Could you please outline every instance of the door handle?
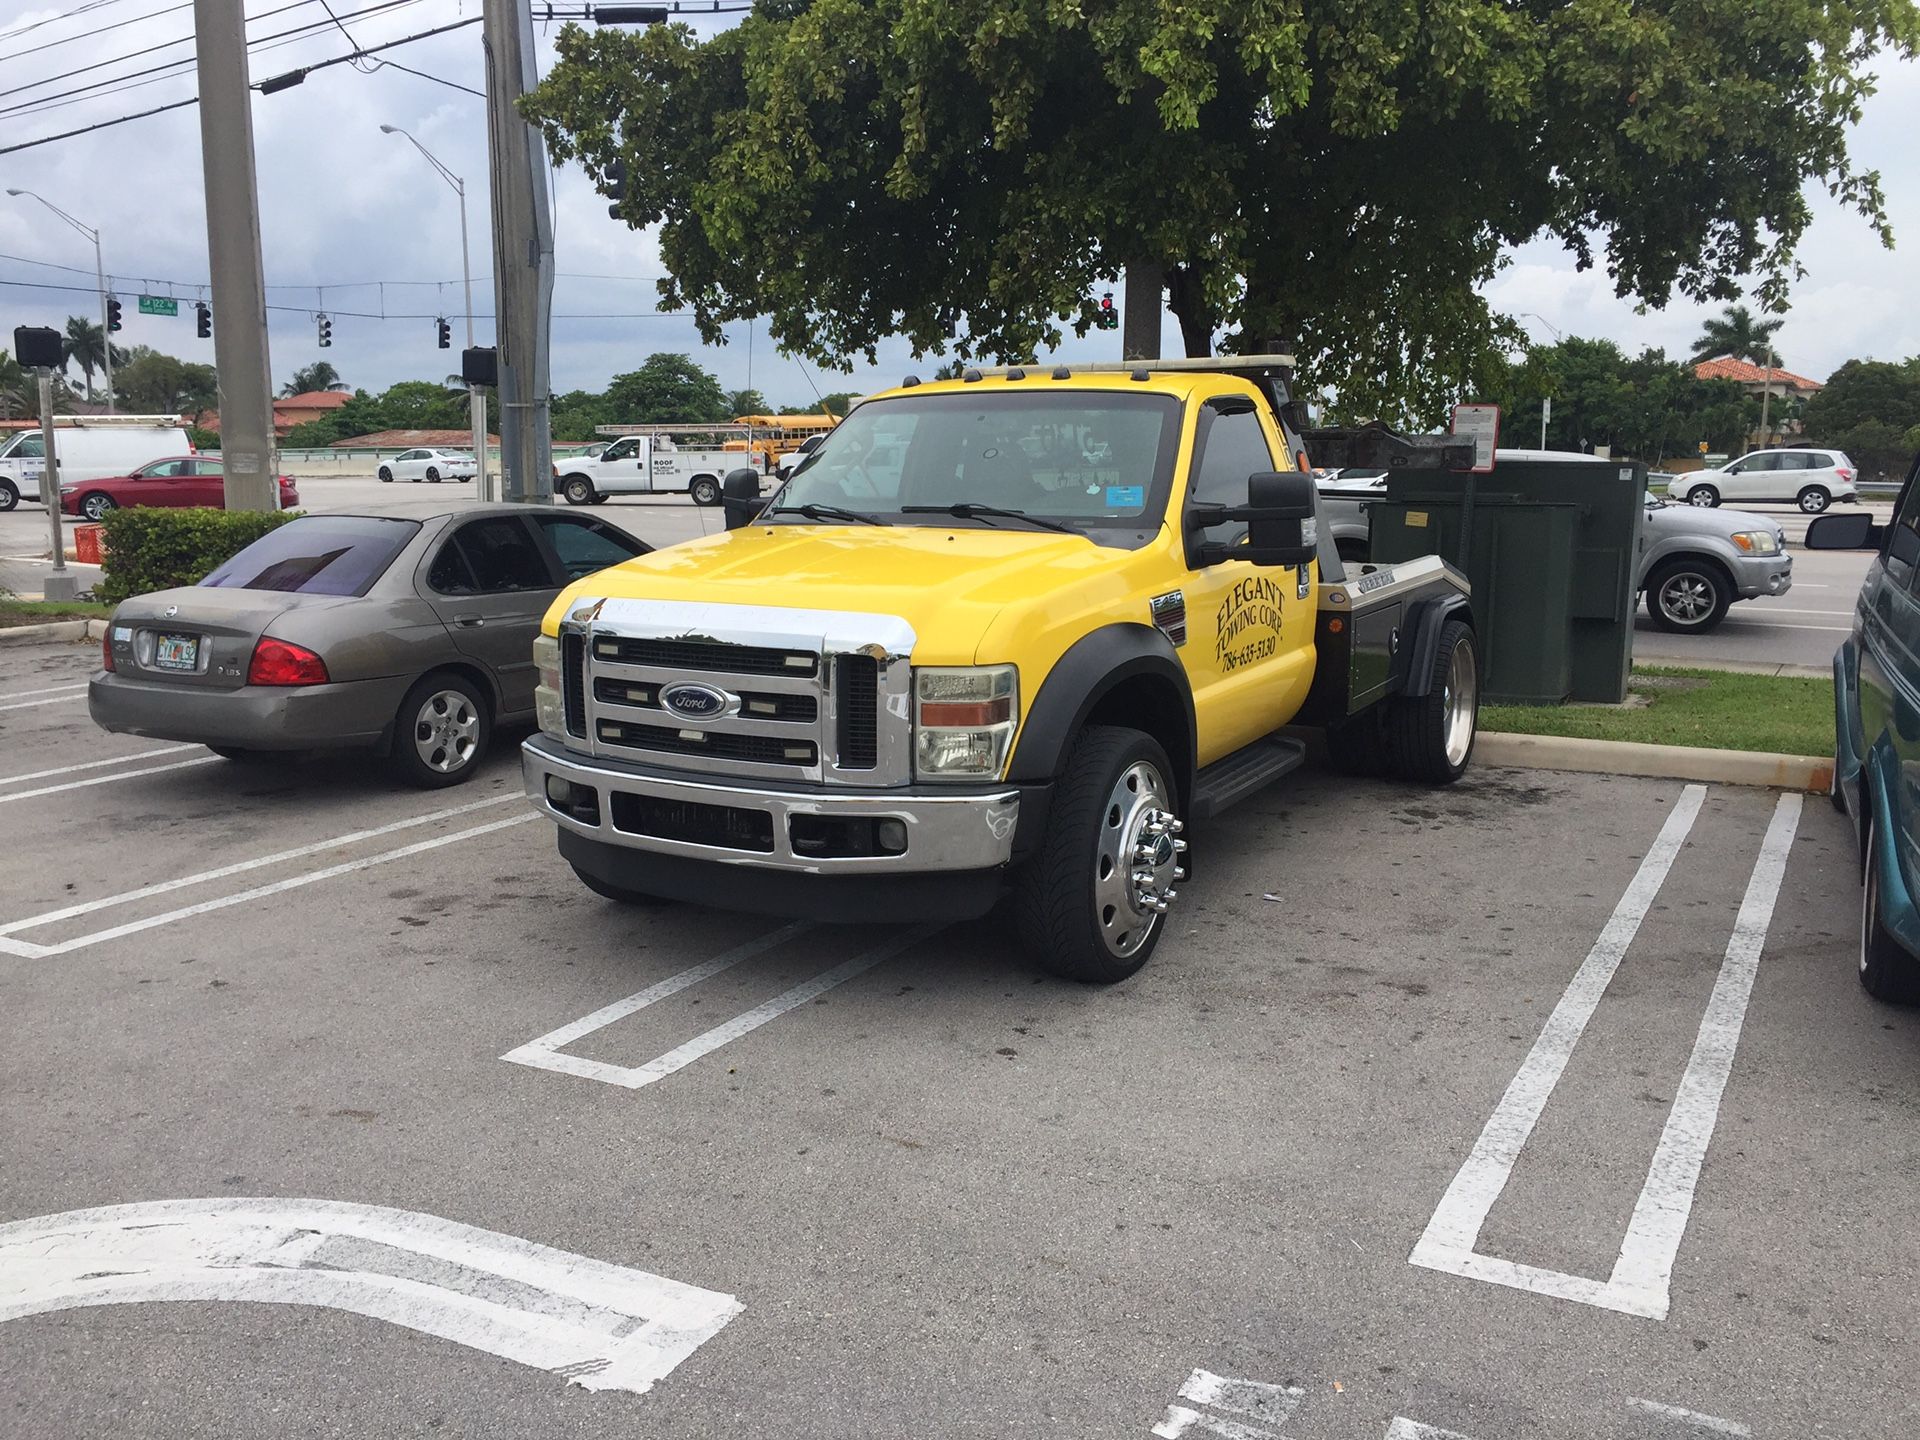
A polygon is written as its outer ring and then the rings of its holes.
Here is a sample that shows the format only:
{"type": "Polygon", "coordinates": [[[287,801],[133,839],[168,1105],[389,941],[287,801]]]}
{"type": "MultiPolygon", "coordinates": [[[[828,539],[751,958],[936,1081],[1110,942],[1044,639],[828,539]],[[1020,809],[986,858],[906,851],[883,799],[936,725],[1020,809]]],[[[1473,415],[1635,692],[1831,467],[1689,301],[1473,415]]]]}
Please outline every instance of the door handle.
{"type": "Polygon", "coordinates": [[[454,617],[454,624],[463,628],[477,628],[485,625],[485,617],[477,615],[458,615],[454,617]]]}

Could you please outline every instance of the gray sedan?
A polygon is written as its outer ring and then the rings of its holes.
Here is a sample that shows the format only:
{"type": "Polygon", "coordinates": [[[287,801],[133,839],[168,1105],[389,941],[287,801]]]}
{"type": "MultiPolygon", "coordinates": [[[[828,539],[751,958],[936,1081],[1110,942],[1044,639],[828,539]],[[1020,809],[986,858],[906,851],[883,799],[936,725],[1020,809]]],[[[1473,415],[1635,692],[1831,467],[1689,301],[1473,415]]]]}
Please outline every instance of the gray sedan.
{"type": "Polygon", "coordinates": [[[363,748],[387,754],[402,778],[426,788],[467,780],[487,750],[494,725],[532,721],[536,680],[532,649],[541,619],[563,585],[651,549],[606,521],[539,508],[494,505],[357,515],[307,515],[273,530],[194,586],[134,597],[118,607],[108,627],[103,668],[88,686],[93,721],[109,731],[204,744],[229,759],[322,748],[363,748]]]}

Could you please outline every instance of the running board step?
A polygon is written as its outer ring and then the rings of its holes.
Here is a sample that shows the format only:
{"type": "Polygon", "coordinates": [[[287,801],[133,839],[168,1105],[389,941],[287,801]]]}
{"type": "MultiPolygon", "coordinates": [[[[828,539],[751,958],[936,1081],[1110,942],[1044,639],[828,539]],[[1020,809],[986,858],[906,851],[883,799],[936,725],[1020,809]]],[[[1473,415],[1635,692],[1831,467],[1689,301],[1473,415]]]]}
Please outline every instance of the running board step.
{"type": "Polygon", "coordinates": [[[1210,819],[1302,765],[1308,752],[1302,740],[1270,735],[1203,768],[1196,777],[1191,812],[1194,820],[1210,819]]]}

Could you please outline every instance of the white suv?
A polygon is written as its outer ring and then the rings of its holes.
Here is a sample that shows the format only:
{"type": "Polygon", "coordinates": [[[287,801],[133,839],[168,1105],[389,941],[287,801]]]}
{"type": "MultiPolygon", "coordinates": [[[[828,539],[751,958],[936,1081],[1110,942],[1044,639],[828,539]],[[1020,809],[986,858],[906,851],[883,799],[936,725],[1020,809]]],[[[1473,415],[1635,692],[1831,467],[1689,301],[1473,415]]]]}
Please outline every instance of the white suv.
{"type": "Polygon", "coordinates": [[[1857,502],[1855,483],[1856,469],[1844,452],[1827,449],[1781,448],[1751,452],[1723,467],[1674,477],[1667,486],[1670,495],[1701,507],[1718,506],[1723,500],[1792,503],[1807,514],[1819,514],[1835,501],[1857,502]]]}

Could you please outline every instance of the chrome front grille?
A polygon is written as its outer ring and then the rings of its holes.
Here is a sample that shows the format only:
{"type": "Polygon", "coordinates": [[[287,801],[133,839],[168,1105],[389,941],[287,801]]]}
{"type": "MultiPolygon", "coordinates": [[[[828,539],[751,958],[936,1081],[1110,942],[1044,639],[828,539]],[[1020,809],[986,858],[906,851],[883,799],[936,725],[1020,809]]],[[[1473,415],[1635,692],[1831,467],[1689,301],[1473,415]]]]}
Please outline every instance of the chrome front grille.
{"type": "Polygon", "coordinates": [[[844,612],[622,600],[581,600],[562,623],[564,700],[568,731],[591,753],[669,768],[753,778],[787,778],[866,787],[902,786],[910,779],[912,630],[898,617],[844,612]]]}

